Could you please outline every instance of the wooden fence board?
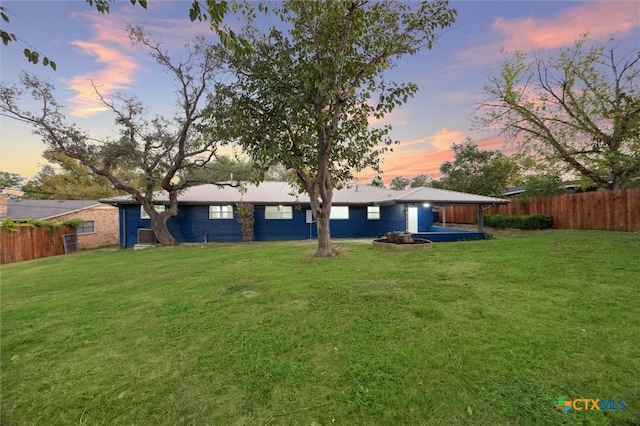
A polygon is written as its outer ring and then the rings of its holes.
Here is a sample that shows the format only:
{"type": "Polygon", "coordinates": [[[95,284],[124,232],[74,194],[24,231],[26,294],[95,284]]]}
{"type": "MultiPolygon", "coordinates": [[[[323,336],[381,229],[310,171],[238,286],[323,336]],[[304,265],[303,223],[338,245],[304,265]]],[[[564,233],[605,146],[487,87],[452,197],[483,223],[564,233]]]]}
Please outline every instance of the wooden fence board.
{"type": "MultiPolygon", "coordinates": [[[[524,200],[513,199],[509,204],[496,206],[485,210],[485,214],[521,215],[538,213],[553,216],[553,228],[562,229],[587,229],[636,232],[640,232],[640,188],[626,190],[602,191],[562,195],[524,200]]],[[[476,206],[446,206],[447,223],[473,224],[477,213],[476,206]]]]}
{"type": "Polygon", "coordinates": [[[69,233],[75,233],[75,229],[71,227],[57,228],[50,234],[45,227],[34,227],[20,226],[14,231],[7,231],[0,228],[0,264],[10,263],[62,254],[64,254],[64,248],[62,239],[62,235],[69,233]]]}

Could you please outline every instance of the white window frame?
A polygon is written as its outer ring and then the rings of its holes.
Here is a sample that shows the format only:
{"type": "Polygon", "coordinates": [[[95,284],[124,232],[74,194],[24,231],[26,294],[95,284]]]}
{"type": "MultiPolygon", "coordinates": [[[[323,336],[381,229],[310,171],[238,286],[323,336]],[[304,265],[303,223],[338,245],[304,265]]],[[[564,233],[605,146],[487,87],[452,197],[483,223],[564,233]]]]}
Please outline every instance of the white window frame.
{"type": "Polygon", "coordinates": [[[282,205],[274,205],[270,206],[265,206],[265,220],[286,220],[293,219],[293,210],[292,206],[282,205]]]}
{"type": "Polygon", "coordinates": [[[349,206],[332,206],[331,209],[330,216],[330,220],[348,220],[349,218],[349,206]]]}
{"type": "Polygon", "coordinates": [[[380,220],[380,206],[367,206],[367,219],[370,220],[380,220]]]}
{"type": "MultiPolygon", "coordinates": [[[[144,207],[142,204],[140,207],[140,218],[143,219],[150,219],[150,217],[144,209],[144,207]]],[[[163,212],[165,209],[165,205],[154,205],[154,210],[159,213],[163,212]]]]}
{"type": "Polygon", "coordinates": [[[233,205],[209,205],[209,219],[215,219],[213,220],[222,219],[233,219],[233,205]]]}

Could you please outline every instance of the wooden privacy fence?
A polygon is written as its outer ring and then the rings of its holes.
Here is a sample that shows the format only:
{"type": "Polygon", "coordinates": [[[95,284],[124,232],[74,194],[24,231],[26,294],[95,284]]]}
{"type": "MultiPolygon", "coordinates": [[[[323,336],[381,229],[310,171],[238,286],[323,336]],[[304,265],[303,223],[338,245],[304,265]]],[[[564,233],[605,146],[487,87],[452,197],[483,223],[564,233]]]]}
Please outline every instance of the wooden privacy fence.
{"type": "MultiPolygon", "coordinates": [[[[530,214],[543,214],[552,216],[554,229],[583,229],[617,231],[640,232],[640,188],[633,189],[596,192],[591,192],[542,197],[524,200],[513,199],[510,204],[494,206],[485,210],[485,214],[521,215],[530,214]]],[[[477,206],[446,206],[446,221],[450,223],[473,224],[477,213],[477,206]]]]}
{"type": "Polygon", "coordinates": [[[74,227],[69,227],[55,228],[52,233],[45,227],[18,226],[15,231],[7,231],[0,228],[0,263],[2,264],[22,261],[63,254],[65,254],[62,235],[76,232],[74,227]]]}

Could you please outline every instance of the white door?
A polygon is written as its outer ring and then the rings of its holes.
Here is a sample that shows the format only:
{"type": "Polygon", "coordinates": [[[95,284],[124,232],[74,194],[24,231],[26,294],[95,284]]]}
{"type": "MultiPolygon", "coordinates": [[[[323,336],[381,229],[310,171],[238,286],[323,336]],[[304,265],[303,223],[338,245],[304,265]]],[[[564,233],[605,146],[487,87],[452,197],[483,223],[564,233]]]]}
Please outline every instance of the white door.
{"type": "Polygon", "coordinates": [[[407,210],[407,231],[413,233],[417,233],[418,231],[418,208],[416,207],[409,206],[407,210]]]}

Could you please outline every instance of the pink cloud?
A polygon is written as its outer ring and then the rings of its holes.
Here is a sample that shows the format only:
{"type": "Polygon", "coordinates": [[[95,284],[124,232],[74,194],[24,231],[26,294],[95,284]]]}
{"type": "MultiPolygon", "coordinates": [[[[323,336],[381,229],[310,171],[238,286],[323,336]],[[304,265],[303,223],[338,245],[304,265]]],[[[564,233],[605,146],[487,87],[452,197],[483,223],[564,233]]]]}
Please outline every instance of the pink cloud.
{"type": "MultiPolygon", "coordinates": [[[[443,162],[453,160],[453,154],[449,147],[454,143],[460,143],[466,138],[462,131],[448,129],[444,128],[430,135],[412,140],[403,142],[393,147],[393,151],[387,152],[383,155],[381,164],[384,174],[383,179],[388,184],[392,178],[400,175],[410,178],[420,174],[427,174],[435,178],[440,175],[439,168],[443,162]]],[[[368,182],[377,174],[370,170],[365,170],[356,176],[362,182],[368,182]]]]}
{"type": "Polygon", "coordinates": [[[538,48],[554,49],[573,42],[585,33],[589,34],[590,39],[598,41],[606,40],[610,37],[617,34],[623,35],[640,26],[640,4],[634,1],[600,1],[584,2],[552,18],[533,18],[513,19],[497,18],[490,29],[498,36],[499,40],[489,44],[473,47],[462,52],[457,55],[459,60],[468,65],[489,62],[503,49],[510,51],[520,50],[527,51],[538,48]]]}
{"type": "Polygon", "coordinates": [[[135,57],[129,53],[134,50],[124,29],[114,24],[115,20],[93,15],[82,15],[91,22],[91,27],[96,35],[89,40],[75,40],[70,43],[77,48],[80,54],[93,56],[100,69],[83,73],[72,78],[66,82],[71,90],[77,93],[70,100],[72,105],[71,114],[80,117],[88,117],[106,110],[105,106],[99,100],[92,83],[97,87],[102,96],[107,98],[116,92],[128,89],[134,82],[136,71],[141,67],[135,57]]]}
{"type": "MultiPolygon", "coordinates": [[[[435,179],[440,177],[440,165],[445,162],[454,160],[454,153],[450,148],[452,143],[462,143],[466,137],[462,131],[443,129],[431,135],[411,141],[403,142],[391,152],[385,153],[382,158],[381,167],[384,173],[383,179],[387,185],[395,176],[403,176],[407,178],[411,178],[420,174],[426,174],[435,179]]],[[[512,154],[515,150],[513,146],[505,145],[505,139],[501,136],[494,136],[474,141],[481,150],[497,150],[507,154],[512,154]]],[[[371,170],[366,170],[356,175],[360,182],[367,183],[377,174],[371,170]]]]}
{"type": "MultiPolygon", "coordinates": [[[[88,117],[107,110],[96,94],[91,82],[97,86],[101,95],[107,99],[115,93],[128,90],[135,82],[135,77],[145,61],[151,60],[148,55],[141,53],[142,49],[132,45],[126,30],[126,22],[141,22],[150,17],[150,12],[134,7],[113,8],[109,16],[99,15],[93,11],[75,14],[76,18],[88,21],[94,34],[89,40],[77,40],[70,42],[81,54],[95,57],[95,63],[100,65],[99,69],[83,73],[66,81],[69,88],[76,93],[71,99],[71,114],[80,117],[88,117]]],[[[182,47],[186,40],[191,40],[197,35],[210,33],[209,24],[199,22],[191,23],[188,19],[188,8],[186,4],[181,9],[181,18],[171,19],[153,19],[150,24],[145,24],[145,31],[149,32],[153,38],[162,42],[164,48],[182,47]]],[[[162,7],[162,3],[155,3],[156,7],[162,7]]]]}
{"type": "Polygon", "coordinates": [[[448,150],[453,143],[460,143],[464,141],[465,137],[464,132],[455,130],[453,131],[445,128],[435,133],[428,138],[431,145],[433,147],[437,150],[448,150]]]}

